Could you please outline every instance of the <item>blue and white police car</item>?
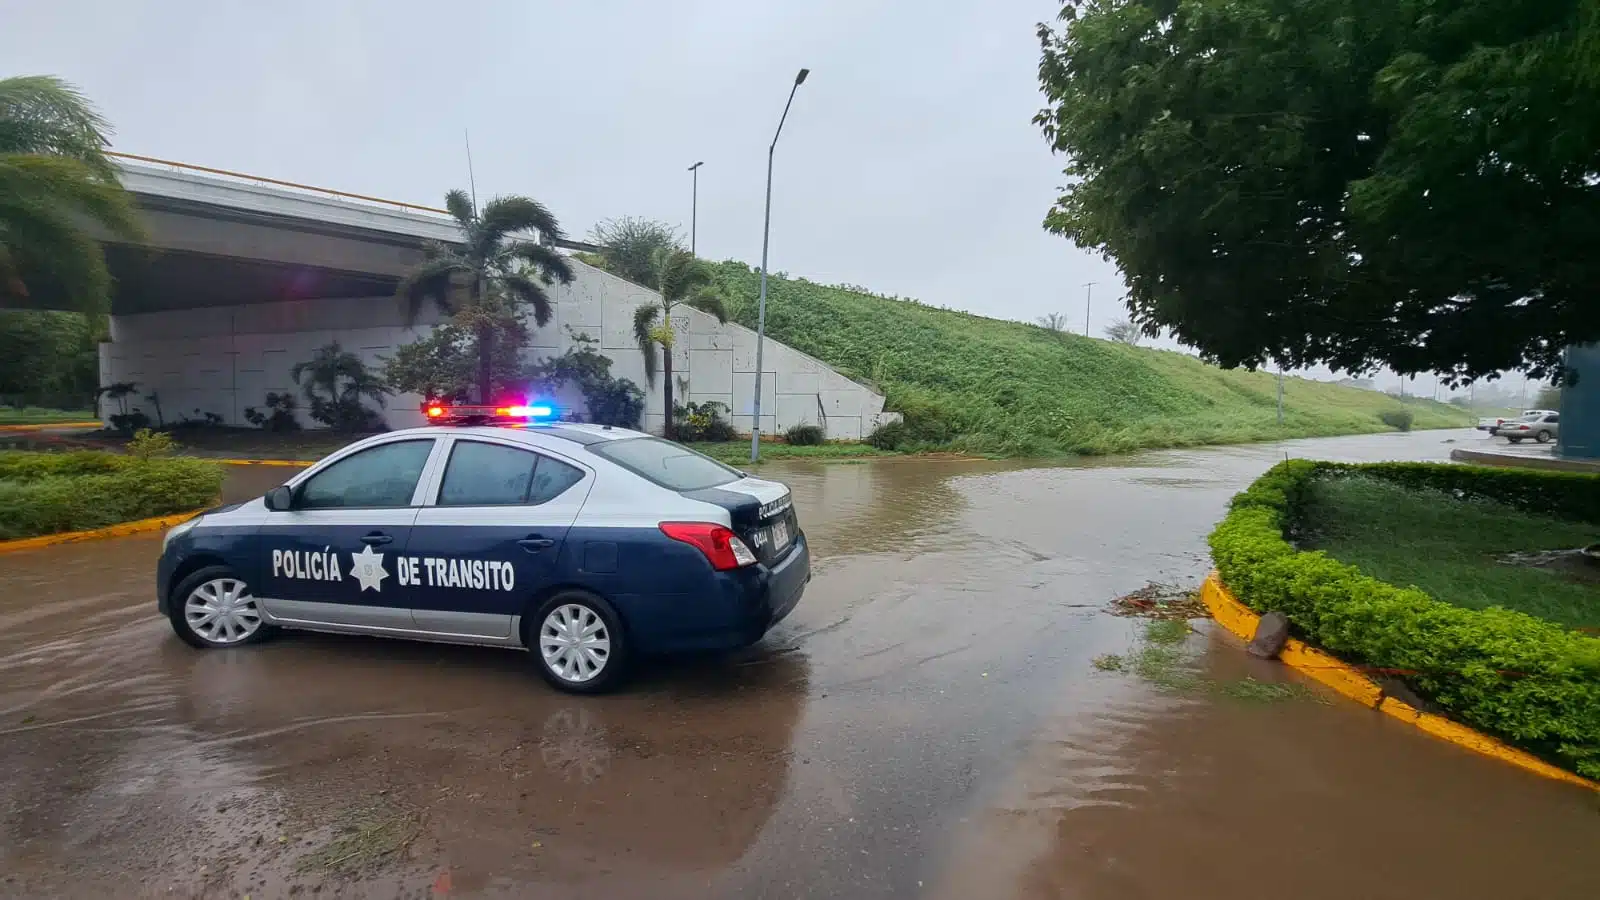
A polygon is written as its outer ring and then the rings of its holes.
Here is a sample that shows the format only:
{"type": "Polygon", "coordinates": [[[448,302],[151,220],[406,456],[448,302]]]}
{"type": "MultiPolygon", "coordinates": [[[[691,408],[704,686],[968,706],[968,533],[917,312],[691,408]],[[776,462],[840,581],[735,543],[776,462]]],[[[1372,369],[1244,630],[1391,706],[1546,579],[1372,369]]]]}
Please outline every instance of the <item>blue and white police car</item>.
{"type": "Polygon", "coordinates": [[[438,424],[368,437],[324,459],[261,498],[209,511],[168,531],[157,571],[159,607],[181,639],[198,648],[230,648],[260,640],[279,627],[528,649],[545,679],[562,690],[591,694],[615,685],[634,655],[734,649],[755,642],[796,606],[810,577],[809,551],[786,486],[747,475],[670,441],[618,427],[535,421],[546,408],[434,406],[424,410],[438,424]]]}

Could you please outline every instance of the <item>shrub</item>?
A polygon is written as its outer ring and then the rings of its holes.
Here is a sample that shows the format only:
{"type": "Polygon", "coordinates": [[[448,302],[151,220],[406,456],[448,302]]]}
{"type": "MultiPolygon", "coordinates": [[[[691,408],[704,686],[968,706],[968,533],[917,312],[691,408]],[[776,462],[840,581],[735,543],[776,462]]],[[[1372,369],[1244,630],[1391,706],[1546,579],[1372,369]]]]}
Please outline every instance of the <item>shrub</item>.
{"type": "Polygon", "coordinates": [[[222,467],[211,461],[177,457],[143,459],[101,452],[64,453],[11,453],[0,455],[0,540],[103,527],[122,522],[193,510],[214,502],[222,486],[222,467]]]}
{"type": "Polygon", "coordinates": [[[382,430],[384,422],[381,414],[363,405],[363,396],[383,407],[388,389],[383,380],[369,370],[358,355],[343,350],[339,342],[335,341],[318,349],[310,360],[296,364],[291,370],[291,376],[297,384],[302,384],[312,419],[336,431],[365,431],[382,430]]]}
{"type": "Polygon", "coordinates": [[[784,432],[785,441],[790,445],[803,446],[822,445],[825,441],[825,433],[822,427],[814,424],[798,424],[791,427],[784,432]]]}
{"type": "Polygon", "coordinates": [[[1284,537],[1295,526],[1313,479],[1355,472],[1413,486],[1425,486],[1524,506],[1567,494],[1575,498],[1541,511],[1565,511],[1592,523],[1600,514],[1600,477],[1421,463],[1354,465],[1291,460],[1274,467],[1232,501],[1230,512],[1208,538],[1217,569],[1232,592],[1254,610],[1284,612],[1300,635],[1353,662],[1419,673],[1409,678],[1413,686],[1456,718],[1590,777],[1600,777],[1600,640],[1524,614],[1503,609],[1469,610],[1446,604],[1420,590],[1389,585],[1319,552],[1299,552],[1284,537]]]}
{"type": "Polygon", "coordinates": [[[148,428],[152,423],[148,416],[137,408],[128,413],[114,414],[109,417],[112,427],[119,432],[130,435],[139,430],[148,428]]]}
{"type": "Polygon", "coordinates": [[[243,413],[246,420],[256,427],[272,432],[291,432],[300,430],[300,425],[295,416],[297,401],[293,394],[269,392],[265,397],[266,412],[259,410],[255,407],[247,407],[243,413]]]}
{"type": "Polygon", "coordinates": [[[882,450],[897,450],[907,441],[905,424],[900,421],[892,421],[881,424],[867,436],[866,441],[869,445],[882,450]]]}
{"type": "Polygon", "coordinates": [[[1403,432],[1410,431],[1414,421],[1414,416],[1411,410],[1385,410],[1379,414],[1379,418],[1384,424],[1403,432]]]}
{"type": "Polygon", "coordinates": [[[136,458],[143,460],[173,455],[179,446],[176,440],[168,433],[153,431],[147,428],[137,431],[127,445],[127,452],[136,458]]]}
{"type": "Polygon", "coordinates": [[[703,403],[686,403],[675,407],[673,436],[677,441],[690,442],[715,442],[736,440],[739,436],[733,427],[722,415],[726,405],[715,401],[708,401],[703,403]]]}

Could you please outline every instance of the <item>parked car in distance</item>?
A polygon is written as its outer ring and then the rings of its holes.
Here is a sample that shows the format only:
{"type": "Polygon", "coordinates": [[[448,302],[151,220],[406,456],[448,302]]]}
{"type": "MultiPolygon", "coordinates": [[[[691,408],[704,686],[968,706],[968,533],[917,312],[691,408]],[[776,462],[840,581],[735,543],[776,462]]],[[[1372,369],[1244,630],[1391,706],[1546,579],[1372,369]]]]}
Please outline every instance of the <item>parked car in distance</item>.
{"type": "Polygon", "coordinates": [[[1505,436],[1513,444],[1519,443],[1523,440],[1530,437],[1539,443],[1546,443],[1559,436],[1559,413],[1544,412],[1539,414],[1529,415],[1502,423],[1498,428],[1498,433],[1505,436]]]}
{"type": "Polygon", "coordinates": [[[1556,415],[1558,410],[1529,409],[1521,412],[1517,418],[1495,417],[1479,418],[1476,429],[1488,432],[1490,436],[1495,436],[1505,422],[1514,422],[1530,416],[1556,415]]]}

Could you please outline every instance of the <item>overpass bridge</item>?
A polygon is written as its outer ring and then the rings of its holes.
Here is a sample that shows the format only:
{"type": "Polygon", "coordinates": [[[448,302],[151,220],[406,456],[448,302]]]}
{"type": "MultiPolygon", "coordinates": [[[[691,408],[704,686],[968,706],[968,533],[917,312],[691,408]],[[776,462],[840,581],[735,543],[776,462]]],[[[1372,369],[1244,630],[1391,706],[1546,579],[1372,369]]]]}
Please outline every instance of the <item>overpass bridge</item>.
{"type": "MultiPolygon", "coordinates": [[[[442,317],[429,305],[411,322],[404,302],[393,295],[400,277],[421,259],[427,241],[457,241],[455,221],[442,210],[144,157],[120,155],[121,178],[142,211],[150,240],[145,246],[106,242],[106,254],[114,279],[109,340],[100,347],[100,383],[136,382],[141,394],[157,393],[168,418],[214,413],[230,424],[245,424],[244,409],[262,405],[267,392],[298,392],[289,370],[335,339],[375,367],[400,346],[424,336],[442,317]]],[[[586,334],[613,361],[612,374],[632,379],[646,391],[645,428],[658,431],[663,427],[661,385],[648,386],[632,327],[633,309],[660,298],[648,290],[574,259],[575,281],[552,287],[553,320],[532,335],[530,361],[561,353],[574,343],[570,333],[586,334]]],[[[822,424],[831,438],[860,438],[883,420],[883,397],[804,354],[769,339],[763,359],[762,429],[770,433],[801,423],[822,424]]],[[[736,428],[751,429],[756,362],[754,332],[690,309],[675,311],[672,324],[680,336],[672,352],[682,400],[725,402],[736,428]]],[[[419,397],[401,394],[390,399],[385,417],[392,428],[420,424],[419,397]]],[[[35,299],[44,308],[61,304],[46,293],[35,299]]],[[[594,249],[579,242],[561,241],[567,249],[594,249]]],[[[579,397],[557,398],[581,407],[579,397]]]]}

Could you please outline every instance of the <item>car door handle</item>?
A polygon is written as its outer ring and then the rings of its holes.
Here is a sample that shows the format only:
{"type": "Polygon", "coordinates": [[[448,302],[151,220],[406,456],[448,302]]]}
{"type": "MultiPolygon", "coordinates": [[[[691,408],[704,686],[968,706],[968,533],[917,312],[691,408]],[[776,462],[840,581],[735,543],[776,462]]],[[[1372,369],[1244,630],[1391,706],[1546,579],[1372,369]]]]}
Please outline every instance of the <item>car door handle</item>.
{"type": "Polygon", "coordinates": [[[392,542],[393,538],[386,534],[379,532],[374,532],[361,537],[361,542],[369,546],[375,546],[388,544],[392,542]]]}
{"type": "Polygon", "coordinates": [[[545,538],[539,535],[535,534],[516,542],[522,547],[529,552],[535,552],[552,547],[555,543],[554,539],[545,538]]]}

